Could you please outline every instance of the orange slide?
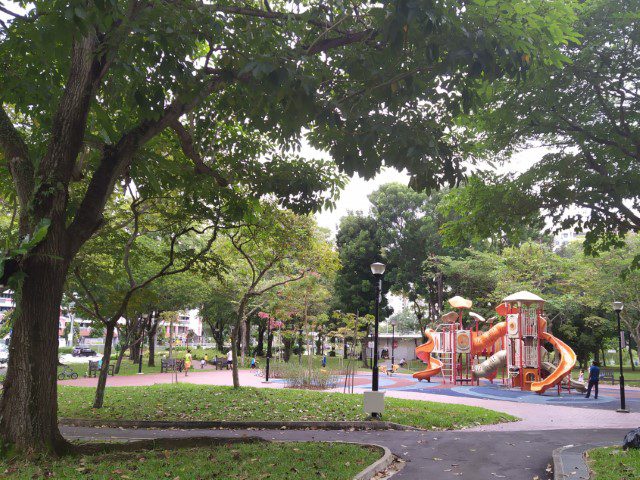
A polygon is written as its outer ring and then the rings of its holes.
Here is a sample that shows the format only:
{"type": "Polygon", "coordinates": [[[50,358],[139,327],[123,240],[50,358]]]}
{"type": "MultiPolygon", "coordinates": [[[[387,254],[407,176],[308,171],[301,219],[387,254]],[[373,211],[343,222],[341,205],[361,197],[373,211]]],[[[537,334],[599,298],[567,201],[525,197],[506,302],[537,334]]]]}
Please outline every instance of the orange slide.
{"type": "Polygon", "coordinates": [[[428,365],[426,369],[413,374],[413,378],[416,378],[421,381],[425,379],[429,380],[433,376],[437,375],[441,372],[442,364],[440,360],[431,357],[431,353],[434,348],[434,341],[431,333],[434,331],[428,328],[425,332],[425,337],[427,338],[427,342],[421,345],[416,348],[416,356],[425,363],[428,365]]]}
{"type": "Polygon", "coordinates": [[[552,344],[556,352],[559,352],[561,356],[561,360],[555,370],[547,377],[539,381],[531,383],[531,391],[542,394],[548,389],[554,387],[564,379],[572,370],[576,362],[576,354],[570,347],[560,340],[547,332],[541,332],[541,340],[546,340],[552,344]]]}
{"type": "Polygon", "coordinates": [[[500,339],[506,335],[507,329],[506,322],[499,322],[487,331],[475,336],[475,332],[472,332],[473,336],[472,340],[471,353],[477,355],[484,351],[482,350],[488,349],[500,339]]]}

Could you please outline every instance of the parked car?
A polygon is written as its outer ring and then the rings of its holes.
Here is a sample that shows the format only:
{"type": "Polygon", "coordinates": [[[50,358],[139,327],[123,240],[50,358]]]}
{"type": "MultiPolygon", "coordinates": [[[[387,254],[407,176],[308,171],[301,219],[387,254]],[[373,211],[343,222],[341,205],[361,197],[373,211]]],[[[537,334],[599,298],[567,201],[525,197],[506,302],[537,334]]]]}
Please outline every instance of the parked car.
{"type": "Polygon", "coordinates": [[[98,356],[97,352],[89,348],[79,347],[74,347],[73,351],[72,352],[72,356],[98,356]]]}
{"type": "Polygon", "coordinates": [[[8,361],[8,357],[9,353],[8,349],[4,344],[0,343],[0,364],[6,364],[8,361]]]}

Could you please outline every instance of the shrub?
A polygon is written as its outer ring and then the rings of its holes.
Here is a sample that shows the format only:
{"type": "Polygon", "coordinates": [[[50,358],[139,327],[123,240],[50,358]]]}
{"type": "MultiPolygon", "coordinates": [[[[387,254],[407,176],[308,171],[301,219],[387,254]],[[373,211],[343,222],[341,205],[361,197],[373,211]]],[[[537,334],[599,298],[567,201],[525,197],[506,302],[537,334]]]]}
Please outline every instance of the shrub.
{"type": "Polygon", "coordinates": [[[338,382],[338,376],[336,372],[324,369],[320,369],[314,368],[309,370],[307,366],[295,364],[277,363],[270,370],[270,376],[273,378],[279,378],[284,379],[286,386],[292,388],[326,389],[335,387],[338,382]]]}

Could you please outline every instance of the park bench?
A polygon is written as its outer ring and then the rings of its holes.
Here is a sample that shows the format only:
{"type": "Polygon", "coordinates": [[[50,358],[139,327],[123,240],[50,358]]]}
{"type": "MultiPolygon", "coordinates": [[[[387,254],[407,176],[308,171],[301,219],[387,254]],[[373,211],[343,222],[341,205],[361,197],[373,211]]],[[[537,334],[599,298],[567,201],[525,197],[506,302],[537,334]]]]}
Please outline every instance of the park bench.
{"type": "MultiPolygon", "coordinates": [[[[89,361],[88,374],[89,377],[97,377],[99,374],[100,369],[99,365],[99,361],[89,361]]],[[[112,376],[114,376],[115,369],[115,365],[111,363],[108,367],[108,374],[112,376]]]]}
{"type": "Polygon", "coordinates": [[[600,380],[611,380],[611,384],[613,385],[615,380],[613,371],[609,370],[602,370],[600,374],[600,380]]]}
{"type": "Polygon", "coordinates": [[[174,358],[170,359],[166,358],[162,358],[161,361],[161,373],[163,373],[172,372],[176,370],[176,359],[174,358]]]}
{"type": "Polygon", "coordinates": [[[215,360],[215,366],[216,370],[228,369],[227,361],[227,357],[216,357],[215,360]]]}

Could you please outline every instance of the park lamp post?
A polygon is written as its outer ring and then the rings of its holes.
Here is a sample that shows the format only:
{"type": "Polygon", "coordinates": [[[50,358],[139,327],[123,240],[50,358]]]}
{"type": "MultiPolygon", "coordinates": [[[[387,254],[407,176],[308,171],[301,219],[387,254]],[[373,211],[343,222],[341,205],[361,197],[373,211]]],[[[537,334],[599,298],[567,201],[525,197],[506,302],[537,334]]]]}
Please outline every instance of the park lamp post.
{"type": "Polygon", "coordinates": [[[142,370],[143,360],[143,356],[144,340],[146,324],[147,320],[150,316],[146,313],[145,313],[143,314],[142,315],[142,335],[141,339],[139,356],[138,375],[143,374],[142,370]]]}
{"type": "Polygon", "coordinates": [[[619,410],[618,408],[616,412],[627,413],[630,411],[626,408],[625,395],[624,379],[623,368],[623,345],[624,333],[621,328],[621,312],[623,309],[623,302],[617,301],[613,301],[613,308],[616,313],[617,319],[617,323],[619,347],[619,366],[620,372],[619,376],[620,392],[620,397],[621,405],[619,410]]]}
{"type": "Polygon", "coordinates": [[[395,349],[395,328],[397,324],[397,319],[393,317],[390,321],[390,323],[392,327],[392,347],[391,360],[392,368],[393,370],[393,365],[395,365],[395,355],[394,357],[395,349]]]}
{"type": "Polygon", "coordinates": [[[270,361],[272,353],[272,329],[271,327],[272,319],[269,315],[267,318],[267,344],[266,361],[265,382],[269,382],[270,368],[270,361]]]}
{"type": "Polygon", "coordinates": [[[375,314],[374,337],[373,360],[372,383],[372,391],[378,391],[379,380],[378,363],[378,346],[379,324],[379,313],[382,291],[382,277],[385,271],[385,265],[379,262],[374,262],[370,267],[376,281],[375,286],[375,314]]]}
{"type": "Polygon", "coordinates": [[[385,269],[385,265],[376,261],[371,266],[371,271],[375,279],[375,312],[374,333],[372,355],[372,391],[364,391],[364,411],[372,416],[372,418],[378,419],[384,410],[384,391],[379,391],[378,350],[378,344],[380,312],[380,306],[382,291],[382,279],[385,269]]]}

